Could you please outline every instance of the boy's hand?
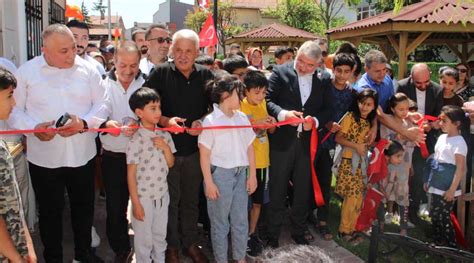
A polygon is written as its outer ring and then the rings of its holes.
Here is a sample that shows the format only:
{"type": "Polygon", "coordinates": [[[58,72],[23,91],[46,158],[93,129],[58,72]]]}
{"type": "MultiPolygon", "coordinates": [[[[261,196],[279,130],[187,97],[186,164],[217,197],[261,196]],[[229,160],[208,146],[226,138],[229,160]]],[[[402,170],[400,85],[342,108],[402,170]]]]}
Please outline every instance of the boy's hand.
{"type": "Polygon", "coordinates": [[[367,154],[367,149],[366,144],[357,144],[356,147],[356,152],[362,157],[366,156],[367,154]]]}
{"type": "MultiPolygon", "coordinates": [[[[34,133],[35,136],[41,141],[49,141],[53,139],[56,134],[56,132],[54,131],[50,131],[48,132],[34,133]]],[[[34,129],[37,130],[41,129],[40,130],[44,129],[51,128],[52,125],[54,125],[55,121],[49,121],[51,122],[46,122],[40,123],[37,125],[36,125],[34,129]]]]}
{"type": "Polygon", "coordinates": [[[206,182],[205,185],[205,194],[208,200],[216,200],[218,199],[220,194],[219,193],[218,187],[213,183],[215,182],[206,182]]]}
{"type": "Polygon", "coordinates": [[[254,193],[257,187],[257,181],[255,176],[249,176],[249,178],[247,180],[247,191],[248,195],[250,195],[254,193]]]}
{"type": "Polygon", "coordinates": [[[152,140],[154,145],[157,149],[165,151],[169,149],[169,145],[166,142],[162,137],[155,137],[150,140],[152,140]]]}
{"type": "Polygon", "coordinates": [[[143,206],[142,207],[141,203],[136,204],[132,205],[133,215],[135,218],[136,219],[140,221],[144,221],[145,214],[143,206]]]}

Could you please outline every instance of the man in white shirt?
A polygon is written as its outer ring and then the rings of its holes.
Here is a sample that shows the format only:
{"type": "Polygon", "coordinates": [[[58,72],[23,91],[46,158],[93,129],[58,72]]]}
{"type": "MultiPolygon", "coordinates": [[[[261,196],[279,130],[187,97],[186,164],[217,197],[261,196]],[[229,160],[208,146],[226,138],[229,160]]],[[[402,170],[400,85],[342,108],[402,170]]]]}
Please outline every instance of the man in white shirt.
{"type": "Polygon", "coordinates": [[[93,158],[96,154],[95,138],[96,132],[81,132],[89,127],[98,128],[107,118],[106,95],[101,76],[91,64],[76,56],[76,46],[72,32],[64,25],[54,24],[47,27],[42,33],[43,47],[43,54],[27,62],[19,68],[16,74],[18,85],[14,95],[17,103],[9,120],[9,125],[15,129],[50,129],[60,117],[68,112],[70,120],[56,131],[49,131],[27,134],[29,168],[33,185],[39,204],[39,219],[40,233],[44,248],[43,256],[46,262],[63,262],[62,241],[62,215],[64,204],[64,191],[66,187],[70,203],[75,246],[75,260],[82,262],[97,262],[90,252],[91,231],[94,209],[94,165],[93,158]]]}
{"type": "Polygon", "coordinates": [[[89,28],[87,24],[78,20],[70,20],[66,26],[70,29],[74,36],[76,44],[77,55],[84,59],[93,65],[98,71],[101,76],[104,76],[106,73],[104,67],[100,63],[90,56],[86,52],[88,46],[89,36],[89,28]]]}
{"type": "Polygon", "coordinates": [[[150,26],[145,33],[145,37],[148,44],[148,56],[140,60],[140,68],[141,72],[148,76],[151,71],[154,67],[167,61],[169,49],[171,45],[172,40],[169,32],[164,25],[159,24],[155,24],[150,26]]]}
{"type": "MultiPolygon", "coordinates": [[[[103,151],[101,168],[106,194],[106,208],[107,212],[106,227],[106,231],[109,244],[116,255],[114,262],[126,262],[130,255],[131,248],[128,233],[128,221],[126,216],[129,196],[127,180],[127,175],[126,150],[127,144],[130,139],[130,131],[125,129],[120,134],[109,133],[105,134],[101,134],[100,138],[102,143],[103,151]]],[[[114,59],[115,63],[115,68],[109,72],[105,82],[108,97],[107,106],[110,112],[109,119],[104,125],[108,128],[120,128],[126,125],[138,125],[135,121],[136,117],[129,105],[129,100],[132,94],[142,86],[145,80],[139,70],[140,52],[137,46],[132,42],[126,42],[117,49],[114,59]]]]}

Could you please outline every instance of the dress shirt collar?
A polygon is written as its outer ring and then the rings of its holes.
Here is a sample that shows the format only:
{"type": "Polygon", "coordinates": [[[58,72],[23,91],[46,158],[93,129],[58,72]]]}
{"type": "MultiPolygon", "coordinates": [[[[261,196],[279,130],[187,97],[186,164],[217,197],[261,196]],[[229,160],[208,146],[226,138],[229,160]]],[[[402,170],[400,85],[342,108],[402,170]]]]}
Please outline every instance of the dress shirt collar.
{"type": "MultiPolygon", "coordinates": [[[[118,82],[118,80],[116,74],[115,75],[116,69],[114,68],[108,72],[107,76],[112,80],[116,82],[118,82]]],[[[143,78],[144,74],[143,74],[140,69],[139,71],[135,77],[135,80],[139,79],[141,75],[143,78]]]]}
{"type": "MultiPolygon", "coordinates": [[[[174,61],[167,61],[169,62],[166,62],[170,64],[170,68],[174,71],[176,72],[177,71],[181,72],[178,70],[180,69],[177,69],[175,64],[174,61]]],[[[193,74],[194,72],[198,72],[202,69],[200,67],[196,66],[196,63],[194,63],[193,66],[193,72],[190,74],[193,74]]]]}
{"type": "Polygon", "coordinates": [[[220,109],[218,104],[214,103],[213,106],[213,112],[211,114],[215,119],[224,118],[232,119],[235,115],[235,112],[232,117],[227,116],[224,112],[220,109]]]}

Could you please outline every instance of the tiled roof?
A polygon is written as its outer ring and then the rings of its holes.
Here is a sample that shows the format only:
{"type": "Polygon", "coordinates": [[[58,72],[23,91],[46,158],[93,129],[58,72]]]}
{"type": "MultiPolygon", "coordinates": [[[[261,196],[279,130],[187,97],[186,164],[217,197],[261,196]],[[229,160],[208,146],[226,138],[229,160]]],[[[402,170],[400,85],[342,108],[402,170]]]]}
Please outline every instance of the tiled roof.
{"type": "MultiPolygon", "coordinates": [[[[106,14],[103,20],[101,20],[101,16],[91,15],[90,18],[91,24],[94,25],[100,25],[107,24],[108,22],[108,17],[106,14]]],[[[114,24],[121,20],[122,18],[122,16],[116,16],[112,15],[111,18],[111,23],[114,24]]]]}
{"type": "Polygon", "coordinates": [[[469,3],[465,0],[426,0],[421,2],[403,7],[398,14],[394,15],[393,11],[390,11],[339,27],[328,30],[328,33],[339,32],[357,29],[365,28],[389,22],[406,22],[429,23],[451,23],[455,24],[460,23],[467,23],[474,24],[474,4],[469,3]]]}
{"type": "Polygon", "coordinates": [[[276,8],[278,4],[278,0],[226,0],[224,1],[231,2],[233,7],[240,8],[259,9],[276,8]]]}
{"type": "Polygon", "coordinates": [[[244,32],[235,36],[231,37],[232,38],[276,38],[274,39],[283,38],[305,38],[312,39],[321,38],[318,35],[302,30],[285,25],[277,23],[273,23],[268,25],[257,28],[247,32],[244,32]]]}

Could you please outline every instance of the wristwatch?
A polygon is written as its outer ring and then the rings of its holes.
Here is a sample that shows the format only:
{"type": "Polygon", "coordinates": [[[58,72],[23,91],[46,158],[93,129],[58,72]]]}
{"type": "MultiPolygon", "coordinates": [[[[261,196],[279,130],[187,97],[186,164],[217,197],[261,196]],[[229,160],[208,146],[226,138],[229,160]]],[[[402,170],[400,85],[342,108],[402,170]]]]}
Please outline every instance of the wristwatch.
{"type": "Polygon", "coordinates": [[[88,126],[87,122],[83,119],[81,119],[83,123],[83,128],[80,132],[79,130],[79,133],[83,133],[87,131],[88,130],[88,126]]]}

